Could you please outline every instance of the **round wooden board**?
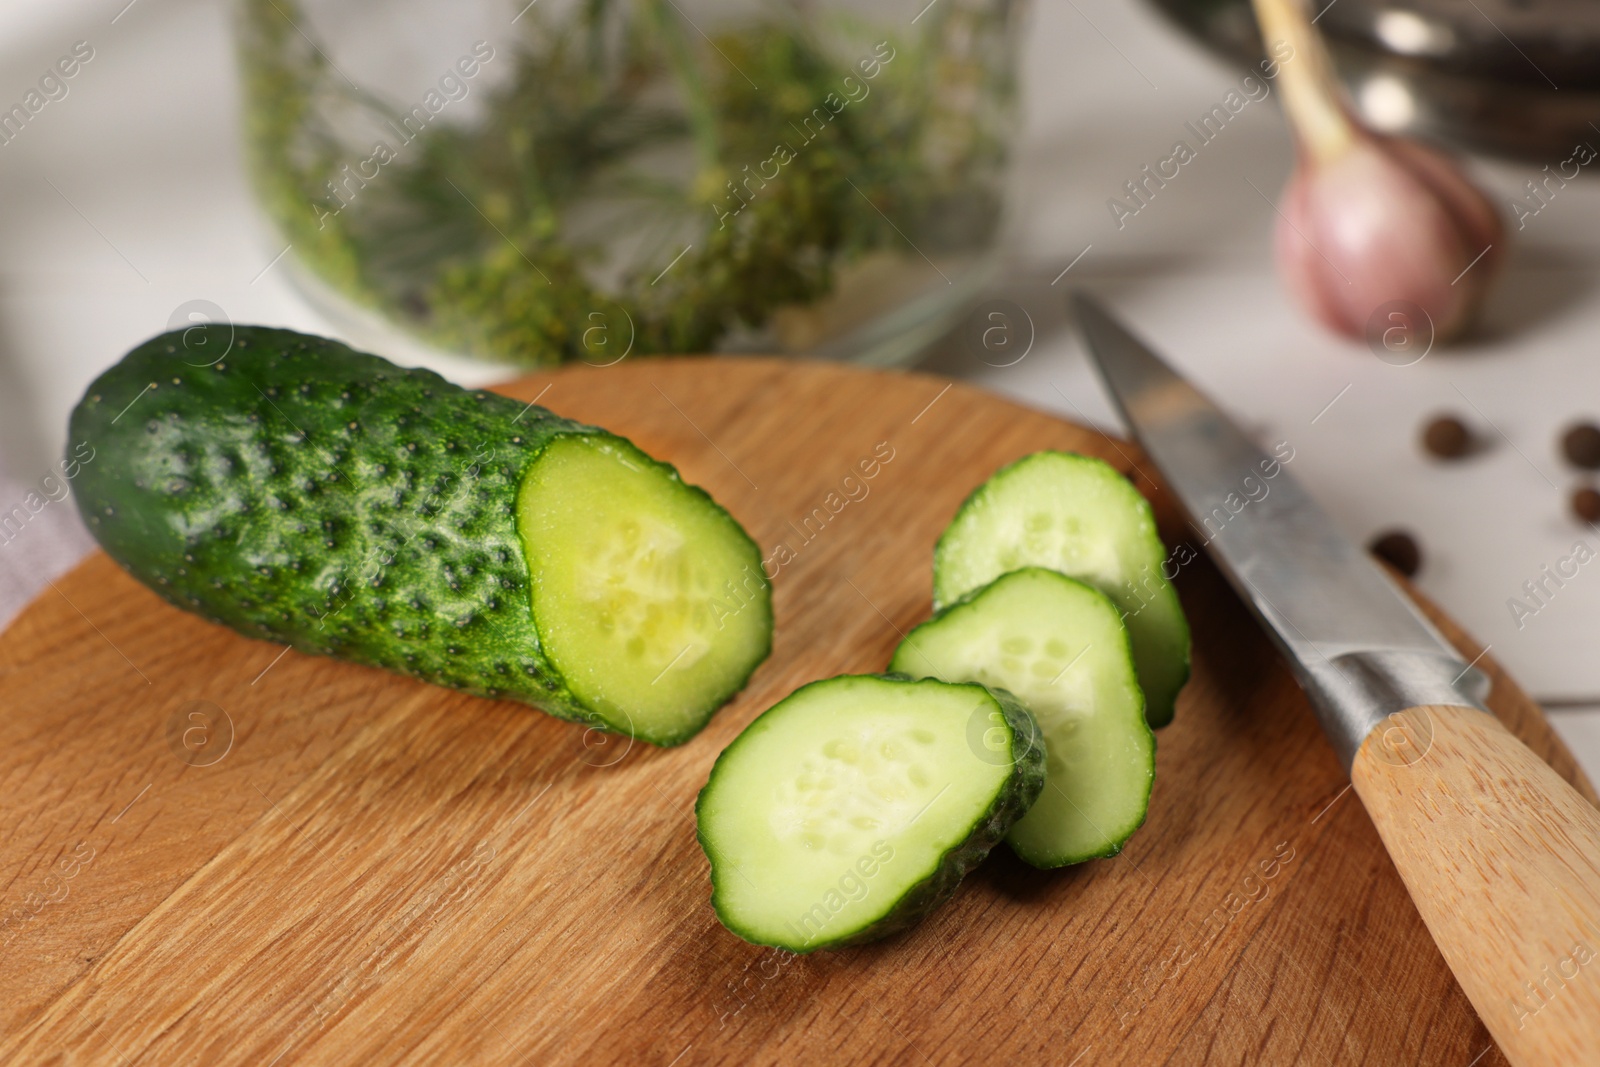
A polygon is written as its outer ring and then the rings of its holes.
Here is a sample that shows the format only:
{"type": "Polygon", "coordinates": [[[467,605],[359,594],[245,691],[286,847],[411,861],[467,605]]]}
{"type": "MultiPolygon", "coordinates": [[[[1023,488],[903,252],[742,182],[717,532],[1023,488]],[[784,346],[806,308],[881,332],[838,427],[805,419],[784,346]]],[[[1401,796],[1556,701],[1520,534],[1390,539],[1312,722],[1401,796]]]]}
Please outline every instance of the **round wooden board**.
{"type": "MultiPolygon", "coordinates": [[[[1033,871],[1000,848],[943,910],[912,932],[870,947],[798,958],[748,945],[720,928],[708,903],[708,867],[695,839],[691,804],[716,755],[755,715],[803,681],[882,668],[901,634],[928,614],[932,543],[963,496],[1001,464],[1040,447],[1099,454],[1126,471],[1141,461],[1129,446],[943,379],[770,360],[671,359],[533,375],[505,391],[627,435],[723,501],[777,560],[775,654],[699,738],[674,751],[632,745],[530,712],[248,640],[169,607],[96,554],[41,598],[0,639],[0,774],[5,802],[0,1061],[95,1063],[617,1063],[671,1065],[778,1063],[1494,1064],[1489,1037],[1446,969],[1289,673],[1208,562],[1185,567],[1177,584],[1194,626],[1194,676],[1159,744],[1158,776],[1148,822],[1121,857],[1052,873],[1033,871]]],[[[1497,713],[1570,780],[1582,777],[1535,707],[1489,661],[1497,713]]],[[[1170,543],[1189,537],[1164,495],[1141,474],[1170,543]]],[[[1451,629],[1468,658],[1481,650],[1451,629]]]]}

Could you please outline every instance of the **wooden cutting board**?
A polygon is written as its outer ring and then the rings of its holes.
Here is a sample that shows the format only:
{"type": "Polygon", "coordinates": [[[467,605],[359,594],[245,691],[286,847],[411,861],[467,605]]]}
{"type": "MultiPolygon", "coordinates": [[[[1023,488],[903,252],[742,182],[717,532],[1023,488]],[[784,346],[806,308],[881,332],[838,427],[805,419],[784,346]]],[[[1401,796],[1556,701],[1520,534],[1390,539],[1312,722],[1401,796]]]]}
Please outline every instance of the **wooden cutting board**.
{"type": "MultiPolygon", "coordinates": [[[[1190,564],[1176,582],[1194,628],[1194,672],[1173,725],[1160,733],[1157,781],[1147,824],[1120,857],[1046,874],[999,849],[936,916],[905,935],[865,948],[798,958],[748,945],[720,928],[709,905],[708,865],[696,843],[691,805],[718,752],[759,712],[806,680],[882,668],[901,634],[929,614],[931,546],[962,497],[1002,463],[1039,448],[1069,448],[1149,470],[1130,446],[945,380],[785,361],[673,359],[537,374],[505,391],[626,434],[726,503],[775,561],[776,649],[745,692],[690,744],[668,751],[592,733],[529,711],[250,641],[167,606],[97,553],[33,604],[0,639],[0,792],[3,799],[0,1063],[641,1063],[646,1064],[854,1063],[1494,1064],[1490,1039],[1445,967],[1288,672],[1208,562],[1190,564]]],[[[1593,800],[1594,793],[1536,708],[1486,657],[1496,712],[1593,800]]],[[[1167,498],[1140,472],[1170,543],[1189,538],[1167,498]]],[[[1482,649],[1444,622],[1468,659],[1482,649]]]]}

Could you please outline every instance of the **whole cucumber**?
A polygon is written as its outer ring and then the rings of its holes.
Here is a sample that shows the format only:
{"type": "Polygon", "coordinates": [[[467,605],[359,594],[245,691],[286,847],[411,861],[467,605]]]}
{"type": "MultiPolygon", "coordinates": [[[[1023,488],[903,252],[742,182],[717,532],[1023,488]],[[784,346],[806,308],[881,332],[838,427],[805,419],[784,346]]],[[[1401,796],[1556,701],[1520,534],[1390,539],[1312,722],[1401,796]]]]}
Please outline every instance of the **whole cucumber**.
{"type": "Polygon", "coordinates": [[[463,390],[430,371],[405,369],[328,339],[262,327],[207,326],[159,336],[134,349],[93,382],[71,416],[71,437],[98,450],[76,482],[78,504],[92,532],[111,557],[169,602],[259,639],[388,669],[451,688],[526,702],[554,714],[672,745],[693,736],[771,650],[771,592],[754,542],[712,498],[618,436],[488,392],[463,390]],[[214,330],[209,349],[227,354],[210,362],[195,358],[194,330],[214,330]]]}

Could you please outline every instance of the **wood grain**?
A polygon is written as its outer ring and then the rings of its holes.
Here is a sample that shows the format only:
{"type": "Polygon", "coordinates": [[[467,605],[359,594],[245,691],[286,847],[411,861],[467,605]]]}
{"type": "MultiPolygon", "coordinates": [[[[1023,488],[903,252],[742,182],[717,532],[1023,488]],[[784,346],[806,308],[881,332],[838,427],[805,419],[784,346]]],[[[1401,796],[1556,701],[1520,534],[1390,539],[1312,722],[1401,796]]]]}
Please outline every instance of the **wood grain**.
{"type": "Polygon", "coordinates": [[[1352,781],[1445,959],[1509,1060],[1518,1067],[1591,1062],[1600,1055],[1600,813],[1493,718],[1468,708],[1429,706],[1400,711],[1366,740],[1353,763],[1352,781]]]}
{"type": "MultiPolygon", "coordinates": [[[[716,755],[754,716],[804,680],[882,667],[901,633],[928,615],[932,543],[965,493],[1002,463],[1044,446],[1104,455],[1153,496],[1169,543],[1188,536],[1131,447],[945,380],[776,361],[675,359],[539,374],[505,391],[626,434],[716,494],[770,554],[790,546],[774,580],[778,631],[773,657],[698,739],[673,751],[632,745],[530,712],[247,640],[166,606],[98,554],[56,584],[0,638],[0,794],[6,798],[0,852],[1,1063],[327,1063],[962,1064],[982,1060],[1067,1064],[1471,1064],[1491,1040],[1455,983],[1289,674],[1215,571],[1202,559],[1177,577],[1195,631],[1195,674],[1161,739],[1150,819],[1121,857],[1045,874],[998,850],[947,907],[914,931],[871,947],[797,958],[743,944],[716,924],[690,806],[716,755]],[[883,442],[894,454],[851,502],[842,481],[883,442]],[[216,705],[190,747],[174,744],[197,700],[216,705]]],[[[1565,778],[1594,795],[1535,708],[1486,657],[1496,712],[1565,778]]],[[[1444,623],[1469,657],[1482,650],[1444,623]]]]}

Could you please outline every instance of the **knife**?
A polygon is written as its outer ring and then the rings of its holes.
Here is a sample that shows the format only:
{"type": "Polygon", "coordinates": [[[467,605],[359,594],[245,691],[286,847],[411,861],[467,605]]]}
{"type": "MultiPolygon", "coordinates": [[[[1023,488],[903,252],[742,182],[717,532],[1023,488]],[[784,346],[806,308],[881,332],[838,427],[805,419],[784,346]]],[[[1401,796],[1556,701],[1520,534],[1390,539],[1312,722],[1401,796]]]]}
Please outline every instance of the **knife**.
{"type": "Polygon", "coordinates": [[[1075,298],[1079,324],[1097,368],[1134,436],[1160,472],[1226,578],[1262,623],[1300,682],[1442,955],[1508,1060],[1515,1066],[1600,1063],[1600,813],[1484,708],[1487,680],[1461,657],[1376,565],[1346,537],[1276,459],[1265,454],[1223,413],[1092,298],[1081,293],[1075,298]]]}

